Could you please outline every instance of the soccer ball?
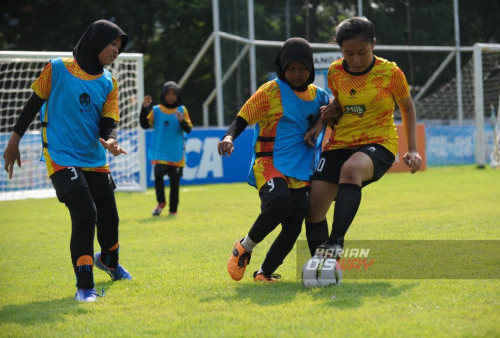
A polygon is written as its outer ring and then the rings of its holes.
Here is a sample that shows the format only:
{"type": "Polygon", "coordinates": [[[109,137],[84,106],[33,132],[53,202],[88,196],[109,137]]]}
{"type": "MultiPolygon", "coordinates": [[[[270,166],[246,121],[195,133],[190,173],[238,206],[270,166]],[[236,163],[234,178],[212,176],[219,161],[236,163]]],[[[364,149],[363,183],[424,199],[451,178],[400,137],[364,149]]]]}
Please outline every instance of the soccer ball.
{"type": "Polygon", "coordinates": [[[336,259],[314,256],[305,263],[302,270],[302,279],[303,285],[307,288],[334,286],[340,285],[342,278],[342,271],[336,259]]]}

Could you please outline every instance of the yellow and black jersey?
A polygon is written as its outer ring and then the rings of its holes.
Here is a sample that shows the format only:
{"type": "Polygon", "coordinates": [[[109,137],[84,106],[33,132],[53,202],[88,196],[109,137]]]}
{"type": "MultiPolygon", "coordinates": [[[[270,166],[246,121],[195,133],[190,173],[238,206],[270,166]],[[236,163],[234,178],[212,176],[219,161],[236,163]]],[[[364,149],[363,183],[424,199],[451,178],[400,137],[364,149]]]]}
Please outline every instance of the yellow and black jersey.
{"type": "Polygon", "coordinates": [[[344,114],[336,125],[332,126],[332,135],[323,149],[327,150],[357,147],[363,145],[373,143],[381,144],[396,156],[398,149],[398,140],[393,115],[395,104],[410,96],[409,87],[405,76],[401,69],[395,63],[375,56],[372,68],[362,74],[354,74],[347,71],[343,66],[343,58],[333,62],[328,71],[328,85],[334,95],[339,101],[344,114]]]}

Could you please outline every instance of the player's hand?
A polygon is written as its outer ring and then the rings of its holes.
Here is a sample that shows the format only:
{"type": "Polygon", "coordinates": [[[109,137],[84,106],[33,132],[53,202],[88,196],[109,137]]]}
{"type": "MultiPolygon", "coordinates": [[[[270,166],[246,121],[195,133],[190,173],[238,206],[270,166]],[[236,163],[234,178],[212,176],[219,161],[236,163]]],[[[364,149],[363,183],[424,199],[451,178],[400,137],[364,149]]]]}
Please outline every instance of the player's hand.
{"type": "Polygon", "coordinates": [[[404,158],[404,163],[409,167],[410,171],[412,174],[419,170],[421,166],[422,160],[420,156],[417,151],[409,151],[404,155],[403,160],[404,158]]]}
{"type": "Polygon", "coordinates": [[[99,140],[101,144],[104,148],[109,150],[114,156],[118,156],[121,154],[127,154],[127,153],[118,143],[116,139],[110,138],[107,140],[105,140],[101,138],[99,138],[99,140]]]}
{"type": "Polygon", "coordinates": [[[225,136],[223,140],[222,141],[218,143],[218,152],[220,156],[224,156],[225,155],[230,156],[233,152],[234,151],[233,138],[230,136],[225,136]]]}
{"type": "Polygon", "coordinates": [[[145,108],[149,107],[152,103],[152,97],[150,95],[146,95],[144,98],[142,106],[145,108]]]}
{"type": "Polygon", "coordinates": [[[21,137],[17,133],[13,132],[6,147],[4,151],[3,157],[5,161],[4,168],[8,174],[10,180],[13,176],[14,164],[17,162],[18,167],[21,167],[21,160],[19,148],[19,144],[21,137]]]}
{"type": "Polygon", "coordinates": [[[182,122],[183,118],[182,114],[177,109],[174,113],[179,122],[182,122]]]}
{"type": "Polygon", "coordinates": [[[334,124],[338,123],[338,121],[343,114],[342,109],[338,100],[337,99],[333,99],[327,106],[323,106],[320,108],[321,112],[321,118],[324,122],[333,121],[334,124]]]}
{"type": "Polygon", "coordinates": [[[323,129],[324,128],[324,124],[322,120],[323,119],[318,119],[314,125],[307,131],[304,137],[304,141],[309,145],[313,147],[317,146],[316,145],[316,141],[319,135],[323,129]]]}

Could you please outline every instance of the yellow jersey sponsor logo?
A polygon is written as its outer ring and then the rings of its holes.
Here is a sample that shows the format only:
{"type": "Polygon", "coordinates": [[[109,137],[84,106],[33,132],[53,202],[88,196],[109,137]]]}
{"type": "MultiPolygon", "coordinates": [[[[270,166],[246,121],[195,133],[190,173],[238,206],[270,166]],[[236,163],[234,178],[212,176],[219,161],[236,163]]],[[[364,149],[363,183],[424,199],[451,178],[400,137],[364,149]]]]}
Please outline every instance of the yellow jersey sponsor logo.
{"type": "Polygon", "coordinates": [[[363,117],[366,110],[366,107],[363,105],[346,105],[345,108],[345,114],[354,114],[359,115],[357,116],[361,118],[363,117]]]}

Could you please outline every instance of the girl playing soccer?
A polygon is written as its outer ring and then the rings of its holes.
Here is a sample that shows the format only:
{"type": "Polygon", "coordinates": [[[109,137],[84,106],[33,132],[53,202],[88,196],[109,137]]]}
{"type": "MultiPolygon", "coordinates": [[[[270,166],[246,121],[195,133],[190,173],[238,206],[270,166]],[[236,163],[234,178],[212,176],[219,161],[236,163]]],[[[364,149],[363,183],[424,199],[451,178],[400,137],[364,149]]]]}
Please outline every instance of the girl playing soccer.
{"type": "Polygon", "coordinates": [[[247,235],[235,244],[228,261],[227,268],[230,275],[236,281],[241,280],[254,248],[259,243],[281,223],[282,230],[271,246],[261,267],[253,275],[254,280],[269,283],[277,282],[280,276],[274,273],[292,249],[301,231],[302,224],[308,208],[309,180],[314,168],[315,146],[311,146],[303,140],[307,131],[320,116],[320,107],[329,103],[328,93],[312,84],[315,74],[311,49],[307,41],[301,38],[291,38],[285,42],[275,60],[276,70],[278,78],[262,85],[243,106],[218,147],[219,155],[229,155],[234,151],[233,140],[250,124],[255,124],[254,154],[247,182],[258,189],[261,202],[261,211],[247,235]]]}
{"type": "MultiPolygon", "coordinates": [[[[416,115],[406,78],[400,68],[394,63],[373,55],[376,40],[374,26],[369,20],[363,17],[355,17],[339,23],[336,32],[336,41],[341,48],[344,57],[333,62],[328,71],[328,85],[336,99],[322,110],[322,117],[326,120],[333,118],[336,124],[331,123],[332,134],[324,148],[319,162],[311,181],[310,210],[306,220],[306,235],[312,256],[319,244],[324,253],[326,248],[338,258],[343,247],[344,237],[356,214],[360,204],[362,187],[380,179],[392,165],[398,150],[398,140],[393,115],[396,103],[400,109],[408,143],[408,149],[403,159],[412,174],[419,170],[421,163],[421,158],[417,150],[416,129],[416,115]],[[335,204],[332,231],[329,237],[326,214],[331,204],[335,199],[335,204]]],[[[307,138],[314,134],[314,129],[305,137],[307,138]]],[[[322,129],[321,121],[318,123],[322,129]]]]}
{"type": "Polygon", "coordinates": [[[123,30],[114,23],[101,19],[91,24],[84,33],[73,50],[74,58],[57,58],[50,61],[45,67],[38,78],[31,86],[34,92],[23,109],[15,126],[4,153],[5,169],[12,178],[15,161],[21,167],[19,144],[21,138],[41,108],[43,155],[47,170],[60,202],[65,203],[71,217],[72,227],[70,248],[73,267],[75,273],[77,291],[74,298],[78,301],[92,302],[96,300],[93,276],[93,264],[110,275],[113,280],[132,279],[131,275],[118,263],[119,242],[118,237],[118,228],[119,220],[114,193],[115,185],[106,162],[106,149],[116,157],[127,152],[117,143],[116,124],[119,120],[118,99],[118,85],[116,79],[104,67],[112,64],[126,45],[128,37],[123,30]],[[94,256],[93,251],[94,237],[96,225],[98,241],[102,251],[94,256]]]}
{"type": "Polygon", "coordinates": [[[160,99],[161,103],[150,108],[152,103],[152,97],[148,95],[145,96],[140,115],[140,123],[143,129],[147,129],[153,126],[154,130],[153,142],[148,152],[148,155],[154,165],[155,187],[156,197],[158,204],[152,212],[153,216],[159,216],[166,204],[164,181],[164,177],[167,173],[170,181],[169,215],[176,215],[179,201],[179,192],[180,180],[185,162],[184,135],[192,130],[192,124],[187,109],[182,103],[179,86],[174,81],[169,81],[163,84],[160,99]]]}

